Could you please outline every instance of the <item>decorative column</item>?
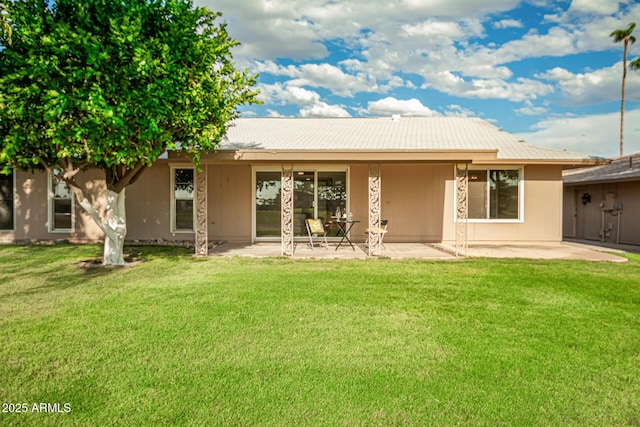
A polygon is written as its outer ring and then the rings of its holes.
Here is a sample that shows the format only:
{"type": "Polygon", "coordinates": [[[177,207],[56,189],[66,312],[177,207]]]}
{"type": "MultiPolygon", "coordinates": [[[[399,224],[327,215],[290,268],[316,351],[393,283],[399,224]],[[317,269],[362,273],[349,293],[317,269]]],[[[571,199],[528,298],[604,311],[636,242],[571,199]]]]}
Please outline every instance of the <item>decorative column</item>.
{"type": "Polygon", "coordinates": [[[368,226],[369,230],[368,237],[368,256],[376,256],[380,255],[381,247],[380,243],[381,235],[382,234],[372,231],[380,229],[381,205],[381,173],[379,164],[370,164],[369,167],[368,190],[369,196],[369,203],[368,226]]]}
{"type": "Polygon", "coordinates": [[[282,253],[283,256],[292,256],[294,252],[294,209],[293,196],[294,190],[293,169],[293,165],[282,165],[281,188],[281,231],[282,253]]]}
{"type": "Polygon", "coordinates": [[[468,163],[463,165],[456,165],[456,195],[456,241],[455,256],[467,256],[468,240],[467,234],[468,218],[468,163]]]}
{"type": "Polygon", "coordinates": [[[201,170],[196,171],[196,225],[195,236],[196,256],[208,256],[208,231],[207,208],[207,166],[203,165],[201,170]]]}

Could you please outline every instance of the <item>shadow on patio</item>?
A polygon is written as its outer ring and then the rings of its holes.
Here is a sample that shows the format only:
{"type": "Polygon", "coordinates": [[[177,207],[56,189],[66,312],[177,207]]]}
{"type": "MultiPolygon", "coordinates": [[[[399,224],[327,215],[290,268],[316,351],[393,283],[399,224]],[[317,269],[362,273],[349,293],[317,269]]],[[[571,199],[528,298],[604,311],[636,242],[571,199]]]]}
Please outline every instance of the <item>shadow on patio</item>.
{"type": "MultiPolygon", "coordinates": [[[[232,256],[255,257],[277,257],[282,256],[281,243],[275,243],[225,242],[215,246],[209,250],[209,256],[232,256]]],[[[317,258],[340,259],[363,259],[367,258],[366,250],[359,244],[354,244],[354,249],[344,244],[337,248],[335,243],[329,243],[328,247],[317,245],[313,249],[305,242],[296,242],[295,245],[293,258],[317,258]]],[[[455,259],[454,256],[431,245],[423,243],[385,243],[380,257],[393,258],[445,259],[455,259]]]]}
{"type": "MultiPolygon", "coordinates": [[[[551,244],[469,244],[467,257],[511,258],[536,259],[558,259],[621,262],[628,261],[622,255],[625,250],[620,250],[614,255],[612,248],[601,247],[571,242],[560,242],[551,244]]],[[[416,243],[385,243],[380,258],[404,259],[453,260],[458,259],[454,255],[455,248],[442,244],[416,243]]],[[[317,245],[313,249],[305,242],[300,241],[295,244],[293,259],[311,258],[324,259],[364,259],[368,257],[361,243],[354,244],[354,250],[349,246],[341,245],[336,251],[336,243],[330,243],[328,248],[317,245]]],[[[270,243],[249,243],[225,242],[215,246],[209,250],[209,256],[223,257],[227,256],[256,257],[278,257],[282,256],[281,244],[276,242],[270,243]]]]}

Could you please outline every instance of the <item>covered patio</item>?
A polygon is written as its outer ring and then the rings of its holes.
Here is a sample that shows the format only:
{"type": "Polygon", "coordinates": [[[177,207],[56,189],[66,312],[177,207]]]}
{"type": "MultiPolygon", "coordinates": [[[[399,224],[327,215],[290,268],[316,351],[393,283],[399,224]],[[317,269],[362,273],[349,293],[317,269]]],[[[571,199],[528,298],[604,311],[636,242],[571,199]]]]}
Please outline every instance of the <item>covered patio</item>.
{"type": "MultiPolygon", "coordinates": [[[[574,242],[561,242],[556,244],[491,244],[469,243],[466,257],[510,258],[535,259],[555,259],[618,262],[627,262],[627,259],[622,256],[625,252],[624,248],[618,249],[597,246],[574,242]]],[[[465,257],[455,256],[455,247],[442,244],[428,243],[385,243],[380,254],[380,258],[399,259],[440,260],[447,261],[460,260],[465,257]]],[[[208,256],[215,257],[254,257],[258,258],[282,256],[282,247],[280,242],[240,243],[220,242],[209,249],[208,256]]],[[[330,243],[328,248],[316,246],[313,250],[307,243],[295,241],[293,253],[289,258],[298,259],[365,259],[369,257],[365,248],[361,244],[355,245],[355,250],[348,247],[341,247],[336,250],[336,245],[330,243]]]]}

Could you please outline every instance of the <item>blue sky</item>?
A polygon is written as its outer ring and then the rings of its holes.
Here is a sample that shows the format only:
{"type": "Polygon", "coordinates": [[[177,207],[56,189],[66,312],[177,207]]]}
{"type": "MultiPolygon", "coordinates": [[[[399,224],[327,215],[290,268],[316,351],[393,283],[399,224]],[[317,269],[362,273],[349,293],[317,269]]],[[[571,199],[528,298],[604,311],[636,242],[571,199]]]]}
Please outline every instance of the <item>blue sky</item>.
{"type": "MultiPolygon", "coordinates": [[[[636,1],[596,0],[555,1],[539,0],[386,0],[195,0],[195,4],[220,11],[231,36],[243,44],[233,51],[237,65],[260,74],[258,83],[264,105],[243,108],[243,116],[329,117],[465,115],[484,119],[532,144],[609,157],[618,156],[623,45],[613,43],[609,33],[636,21],[639,25],[634,34],[639,41],[629,49],[629,61],[640,56],[640,3],[636,1]]],[[[640,152],[640,71],[630,71],[627,76],[625,125],[625,154],[640,152]]]]}

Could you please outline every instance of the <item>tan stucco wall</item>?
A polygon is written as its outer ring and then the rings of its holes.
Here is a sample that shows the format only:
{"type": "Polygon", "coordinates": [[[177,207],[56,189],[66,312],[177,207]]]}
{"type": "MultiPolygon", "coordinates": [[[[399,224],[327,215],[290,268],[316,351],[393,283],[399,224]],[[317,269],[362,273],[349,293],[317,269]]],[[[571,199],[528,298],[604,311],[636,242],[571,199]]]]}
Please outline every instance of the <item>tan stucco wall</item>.
{"type": "Polygon", "coordinates": [[[403,242],[438,242],[442,240],[443,224],[443,205],[445,201],[445,181],[453,176],[453,165],[443,164],[397,164],[393,165],[383,165],[381,169],[382,183],[381,217],[389,220],[389,228],[384,240],[403,242]]]}
{"type": "Polygon", "coordinates": [[[250,241],[252,230],[252,170],[250,165],[242,164],[238,165],[208,165],[208,235],[210,240],[217,241],[223,240],[230,241],[250,241]]]}
{"type": "MultiPolygon", "coordinates": [[[[381,165],[381,217],[389,220],[389,231],[384,241],[411,242],[455,242],[454,201],[454,164],[398,164],[381,165]]],[[[468,236],[470,241],[485,242],[541,242],[560,241],[562,234],[562,209],[563,199],[561,175],[561,166],[533,165],[524,167],[524,222],[512,223],[468,223],[468,236]]],[[[251,164],[241,163],[206,164],[208,176],[208,236],[211,241],[250,241],[252,237],[253,181],[251,164]]],[[[127,204],[128,240],[194,240],[194,233],[170,233],[171,182],[170,162],[162,160],[145,172],[138,181],[127,189],[127,204]]],[[[102,239],[102,234],[80,207],[76,205],[76,232],[71,235],[48,232],[46,175],[17,172],[16,232],[0,234],[0,240],[53,240],[62,238],[97,240],[102,239]]],[[[368,218],[368,164],[350,164],[349,169],[349,197],[350,209],[356,219],[362,221],[351,230],[354,241],[364,241],[368,218]]],[[[97,205],[104,206],[104,185],[96,171],[79,177],[97,205]]]]}
{"type": "Polygon", "coordinates": [[[604,221],[604,242],[640,245],[640,185],[640,181],[631,181],[627,182],[590,184],[566,186],[564,192],[563,237],[602,241],[602,230],[604,221]],[[618,219],[617,211],[603,211],[600,206],[601,202],[605,201],[607,193],[613,193],[616,203],[622,203],[623,208],[618,219]],[[585,192],[591,195],[591,202],[583,205],[580,199],[585,192]]]}
{"type": "MultiPolygon", "coordinates": [[[[562,167],[551,165],[529,165],[524,167],[524,221],[504,223],[498,222],[469,222],[467,230],[469,242],[558,242],[562,240],[562,167]]],[[[455,242],[456,232],[456,225],[454,221],[454,182],[451,178],[446,185],[446,197],[444,205],[443,240],[447,242],[455,242]]]]}
{"type": "MultiPolygon", "coordinates": [[[[75,232],[71,233],[65,232],[49,232],[48,195],[48,176],[44,173],[35,173],[20,171],[15,171],[15,214],[14,218],[15,226],[14,231],[6,232],[0,232],[0,241],[10,242],[15,241],[52,241],[61,239],[97,241],[102,238],[102,233],[90,216],[85,213],[76,203],[75,210],[75,232]]],[[[98,171],[89,171],[78,177],[78,182],[83,188],[86,197],[99,209],[103,211],[106,204],[104,196],[105,187],[104,180],[98,171]]]]}
{"type": "Polygon", "coordinates": [[[195,233],[170,233],[170,204],[171,190],[170,186],[171,178],[170,168],[167,160],[160,160],[152,167],[145,170],[138,180],[126,189],[127,235],[127,240],[184,240],[192,241],[195,233]]]}
{"type": "MultiPolygon", "coordinates": [[[[249,241],[251,237],[251,165],[221,165],[202,165],[207,171],[207,188],[208,238],[213,241],[249,241]]],[[[171,202],[171,175],[170,162],[160,161],[155,165],[146,171],[136,183],[127,189],[127,211],[128,231],[127,240],[138,240],[161,239],[169,241],[180,240],[193,241],[195,237],[193,232],[171,232],[170,222],[171,202]]],[[[190,163],[184,163],[185,167],[190,167],[190,163]]]]}
{"type": "Polygon", "coordinates": [[[362,222],[354,225],[351,235],[354,241],[365,241],[365,231],[368,226],[368,200],[368,172],[369,170],[368,165],[360,164],[350,166],[349,185],[349,198],[350,210],[354,218],[362,222]]]}

